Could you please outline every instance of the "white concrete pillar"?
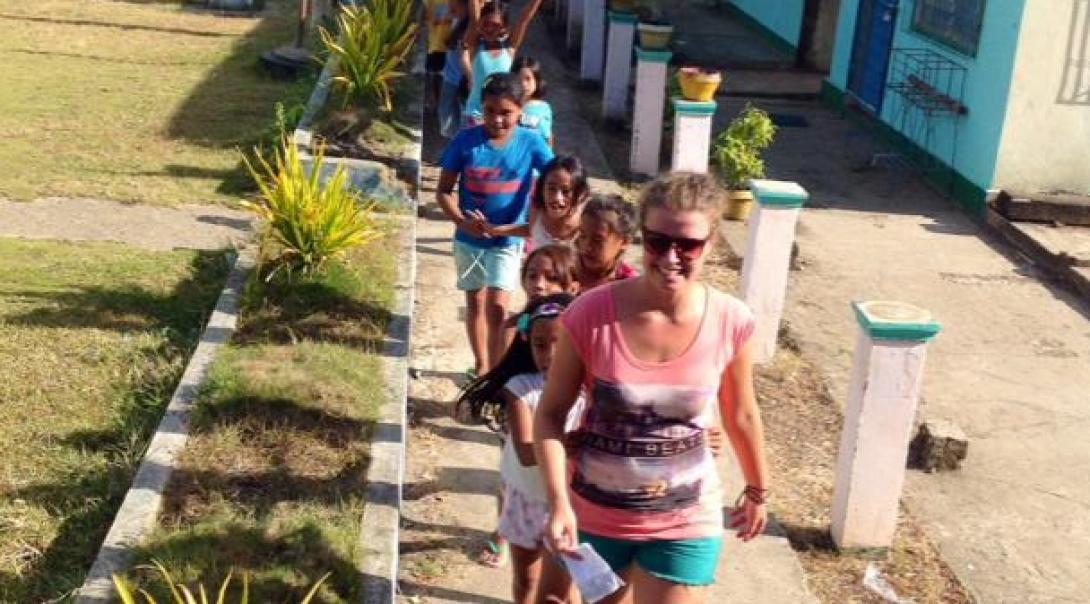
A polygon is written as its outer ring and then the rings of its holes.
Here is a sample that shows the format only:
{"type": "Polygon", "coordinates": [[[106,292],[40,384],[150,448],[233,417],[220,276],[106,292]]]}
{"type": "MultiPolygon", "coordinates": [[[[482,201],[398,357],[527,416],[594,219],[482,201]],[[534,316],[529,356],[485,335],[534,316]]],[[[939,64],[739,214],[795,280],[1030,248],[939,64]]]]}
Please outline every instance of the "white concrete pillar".
{"type": "Polygon", "coordinates": [[[584,0],[584,15],[582,35],[581,62],[580,77],[585,82],[602,83],[605,59],[606,5],[606,0],[584,0]]]}
{"type": "Polygon", "coordinates": [[[584,15],[584,8],[587,0],[568,0],[567,5],[567,28],[566,47],[569,53],[578,51],[581,40],[584,15]]]}
{"type": "Polygon", "coordinates": [[[609,11],[608,16],[608,40],[603,91],[603,115],[606,119],[621,120],[627,118],[629,84],[631,76],[631,65],[636,26],[638,18],[634,13],[609,11]]]}
{"type": "Polygon", "coordinates": [[[674,111],[674,132],[671,169],[675,171],[706,173],[708,169],[709,156],[712,137],[712,122],[717,106],[714,101],[702,102],[675,98],[672,100],[674,111]]]}
{"type": "Polygon", "coordinates": [[[843,426],[833,495],[831,531],[835,544],[842,549],[862,549],[887,548],[891,545],[896,523],[914,417],[916,412],[927,344],[941,329],[928,311],[902,302],[873,301],[852,303],[859,325],[852,374],[843,426]]]}
{"type": "Polygon", "coordinates": [[[652,177],[658,176],[660,168],[660,158],[666,88],[667,67],[672,55],[669,51],[649,51],[636,47],[637,65],[636,86],[630,158],[630,169],[632,173],[652,177]]]}
{"type": "Polygon", "coordinates": [[[743,299],[754,313],[756,322],[753,337],[753,362],[760,364],[770,362],[775,354],[790,266],[790,257],[799,211],[808,198],[808,193],[797,183],[784,181],[752,180],[749,185],[757,204],[749,220],[746,249],[741,276],[741,290],[743,299]]]}

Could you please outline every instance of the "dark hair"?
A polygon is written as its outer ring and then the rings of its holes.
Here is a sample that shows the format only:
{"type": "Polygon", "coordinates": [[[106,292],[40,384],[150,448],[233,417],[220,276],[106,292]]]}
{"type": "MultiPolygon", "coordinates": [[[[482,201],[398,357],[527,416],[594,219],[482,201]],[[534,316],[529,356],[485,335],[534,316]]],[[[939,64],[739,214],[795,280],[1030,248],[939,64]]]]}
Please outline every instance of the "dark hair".
{"type": "Polygon", "coordinates": [[[504,72],[498,72],[490,75],[484,80],[481,95],[482,102],[489,97],[507,98],[515,102],[518,106],[522,107],[524,91],[520,81],[510,73],[504,72]]]}
{"type": "Polygon", "coordinates": [[[523,55],[516,58],[513,62],[510,70],[512,74],[516,74],[523,69],[529,69],[533,75],[536,85],[535,91],[531,98],[540,100],[545,97],[546,83],[541,71],[541,65],[539,61],[528,55],[523,55]]]}
{"type": "Polygon", "coordinates": [[[505,27],[506,27],[509,22],[509,4],[502,0],[490,0],[483,5],[480,10],[479,19],[483,19],[485,17],[494,13],[498,13],[500,16],[505,27]]]}
{"type": "MultiPolygon", "coordinates": [[[[449,33],[446,42],[446,48],[449,50],[457,49],[460,45],[468,28],[469,20],[468,16],[465,16],[457,21],[456,25],[449,33]]],[[[458,1],[467,2],[467,0],[455,0],[458,1]]]]}
{"type": "Polygon", "coordinates": [[[501,393],[510,379],[518,375],[538,373],[539,371],[534,361],[528,332],[534,321],[544,318],[557,318],[555,313],[534,318],[535,312],[547,305],[552,304],[565,308],[573,302],[575,296],[565,293],[551,295],[529,303],[522,314],[530,319],[520,320],[520,325],[525,324],[526,333],[518,334],[498,363],[486,374],[475,379],[462,390],[455,404],[455,413],[458,418],[486,423],[493,430],[500,429],[505,419],[506,403],[501,393]]]}
{"type": "Polygon", "coordinates": [[[578,201],[589,193],[589,179],[588,174],[581,160],[573,155],[558,155],[543,168],[533,192],[532,203],[536,208],[541,209],[545,207],[544,198],[545,181],[548,175],[554,171],[562,169],[568,172],[571,176],[573,189],[573,209],[578,206],[578,201]]]}
{"type": "Polygon", "coordinates": [[[612,231],[628,241],[632,241],[635,237],[638,225],[634,206],[618,195],[595,195],[588,203],[582,214],[583,218],[591,217],[606,223],[612,231]]]}
{"type": "Polygon", "coordinates": [[[550,260],[559,282],[563,289],[570,290],[573,284],[577,283],[577,274],[574,250],[567,244],[548,244],[534,249],[531,253],[527,255],[522,265],[520,276],[521,280],[525,280],[527,268],[535,257],[544,256],[550,260]]]}

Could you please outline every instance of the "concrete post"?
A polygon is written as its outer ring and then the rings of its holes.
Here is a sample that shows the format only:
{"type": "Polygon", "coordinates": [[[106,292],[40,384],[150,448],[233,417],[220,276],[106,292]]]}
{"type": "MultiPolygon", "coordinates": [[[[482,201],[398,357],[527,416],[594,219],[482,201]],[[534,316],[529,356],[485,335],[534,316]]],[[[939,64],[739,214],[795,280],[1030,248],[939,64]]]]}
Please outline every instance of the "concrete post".
{"type": "Polygon", "coordinates": [[[582,39],[581,66],[580,74],[581,80],[585,82],[601,83],[604,69],[606,18],[606,0],[585,0],[582,39]]]}
{"type": "Polygon", "coordinates": [[[634,13],[609,11],[608,41],[603,94],[603,116],[608,120],[622,120],[627,116],[629,83],[631,75],[631,63],[637,18],[634,13]]]}
{"type": "Polygon", "coordinates": [[[707,173],[711,139],[712,120],[718,105],[713,101],[703,102],[683,100],[676,98],[672,100],[675,119],[671,170],[676,171],[707,173]]]}
{"type": "Polygon", "coordinates": [[[941,329],[926,310],[900,302],[871,301],[852,304],[860,327],[855,348],[853,369],[842,431],[833,496],[831,531],[835,544],[842,549],[883,549],[890,547],[896,525],[899,499],[903,486],[908,448],[917,406],[927,343],[941,329]]]}
{"type": "Polygon", "coordinates": [[[660,168],[660,158],[666,88],[667,66],[672,55],[667,51],[649,51],[636,47],[637,63],[636,87],[630,158],[630,169],[633,174],[645,175],[652,178],[658,175],[660,168]]]}
{"type": "Polygon", "coordinates": [[[569,53],[573,53],[578,51],[581,40],[585,4],[586,0],[568,0],[567,5],[567,28],[566,47],[569,53]]]}
{"type": "Polygon", "coordinates": [[[755,314],[756,322],[753,338],[753,362],[761,364],[771,361],[775,353],[787,285],[791,250],[795,235],[795,229],[800,209],[808,198],[808,193],[795,182],[752,180],[749,185],[757,203],[748,225],[747,243],[741,278],[741,291],[744,300],[755,314]]]}

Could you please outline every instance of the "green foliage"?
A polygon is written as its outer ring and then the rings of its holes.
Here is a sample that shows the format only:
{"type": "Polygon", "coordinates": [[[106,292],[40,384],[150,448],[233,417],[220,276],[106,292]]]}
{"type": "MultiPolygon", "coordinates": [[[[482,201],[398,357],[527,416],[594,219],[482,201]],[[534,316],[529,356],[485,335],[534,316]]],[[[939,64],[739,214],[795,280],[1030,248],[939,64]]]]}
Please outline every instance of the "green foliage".
{"type": "Polygon", "coordinates": [[[329,260],[381,236],[382,232],[373,215],[373,203],[363,201],[348,185],[348,177],[342,166],[338,166],[331,178],[323,184],[320,177],[324,160],[324,149],[319,147],[313,159],[313,166],[308,170],[295,146],[285,138],[271,163],[258,156],[260,172],[248,159],[244,160],[261,193],[262,201],[243,204],[266,222],[266,249],[275,248],[270,278],[282,269],[290,275],[298,271],[304,274],[319,273],[329,260]]]}
{"type": "MultiPolygon", "coordinates": [[[[153,565],[158,571],[170,590],[173,604],[212,604],[203,584],[197,586],[198,597],[187,586],[176,582],[168,570],[158,561],[153,561],[153,565]]],[[[124,578],[114,574],[112,578],[120,599],[125,604],[139,604],[135,594],[143,596],[145,604],[158,604],[153,596],[144,589],[137,588],[124,578]]],[[[232,573],[228,573],[217,593],[215,604],[227,604],[227,591],[232,578],[232,573]]],[[[328,572],[315,583],[300,604],[307,604],[313,600],[323,582],[330,576],[328,572]]],[[[248,580],[244,574],[242,592],[238,604],[249,604],[249,584],[248,580]]]]}
{"type": "Polygon", "coordinates": [[[338,72],[332,81],[342,91],[344,106],[363,103],[377,103],[387,111],[392,111],[390,85],[405,73],[399,70],[413,48],[418,27],[415,21],[414,2],[410,0],[372,0],[364,5],[356,6],[345,5],[336,20],[339,37],[323,27],[319,31],[322,43],[331,56],[338,60],[338,72]]]}
{"type": "Polygon", "coordinates": [[[765,177],[765,166],[761,154],[773,142],[777,129],[766,112],[748,103],[741,113],[721,132],[717,135],[713,143],[712,158],[726,184],[733,189],[746,189],[748,180],[765,177]]]}

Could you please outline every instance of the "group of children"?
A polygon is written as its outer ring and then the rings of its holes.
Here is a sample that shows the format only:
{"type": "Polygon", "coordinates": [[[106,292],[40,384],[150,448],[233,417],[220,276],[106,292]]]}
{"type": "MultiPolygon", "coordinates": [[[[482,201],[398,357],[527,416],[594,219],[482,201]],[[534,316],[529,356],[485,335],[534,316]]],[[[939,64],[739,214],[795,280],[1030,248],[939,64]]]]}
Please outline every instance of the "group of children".
{"type": "MultiPolygon", "coordinates": [[[[544,550],[551,509],[534,451],[533,417],[561,329],[559,316],[580,294],[607,283],[626,280],[639,274],[622,259],[640,226],[634,207],[617,196],[593,195],[583,163],[575,156],[553,154],[552,111],[543,98],[545,86],[537,60],[515,55],[542,0],[531,0],[513,28],[508,28],[507,9],[499,1],[447,0],[441,10],[429,3],[432,40],[428,67],[436,81],[440,133],[450,140],[442,155],[436,202],[455,226],[453,249],[458,289],[465,293],[465,327],[475,363],[466,371],[471,381],[460,395],[455,411],[462,419],[491,422],[506,433],[500,469],[503,483],[498,530],[481,562],[495,567],[512,563],[515,602],[531,602],[544,593],[565,600],[574,599],[564,575],[542,570],[557,566],[544,550]],[[521,286],[527,300],[523,312],[511,315],[512,294],[521,286]]],[[[707,430],[708,446],[717,454],[724,442],[721,429],[707,430]]],[[[577,401],[568,418],[568,430],[577,431],[584,406],[577,401]]]]}

